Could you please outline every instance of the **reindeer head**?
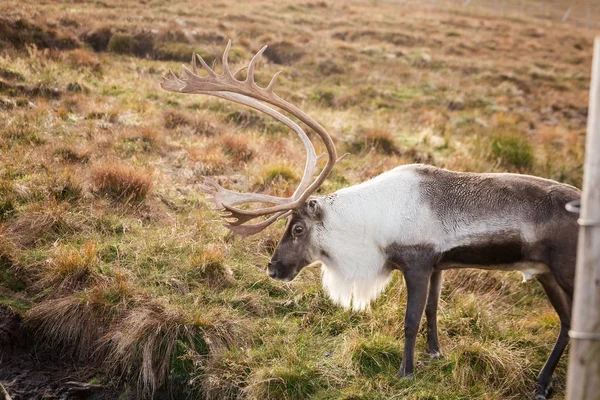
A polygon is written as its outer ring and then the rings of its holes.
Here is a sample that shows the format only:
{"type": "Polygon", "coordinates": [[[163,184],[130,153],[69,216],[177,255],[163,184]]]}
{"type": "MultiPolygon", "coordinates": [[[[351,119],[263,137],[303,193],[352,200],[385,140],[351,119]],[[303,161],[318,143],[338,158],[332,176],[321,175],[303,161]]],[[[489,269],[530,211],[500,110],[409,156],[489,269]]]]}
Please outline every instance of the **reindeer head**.
{"type": "Polygon", "coordinates": [[[293,280],[300,270],[312,262],[317,261],[320,257],[316,235],[316,231],[322,222],[322,217],[321,200],[316,198],[311,198],[299,209],[293,211],[287,224],[285,232],[278,245],[269,263],[267,271],[268,275],[273,278],[288,281],[293,280]]]}
{"type": "Polygon", "coordinates": [[[192,71],[183,65],[185,76],[179,78],[171,71],[163,79],[161,87],[167,91],[211,95],[248,106],[273,117],[292,129],[298,136],[305,147],[306,155],[306,164],[301,182],[291,197],[283,198],[257,193],[239,193],[225,189],[213,180],[205,177],[201,189],[219,209],[223,210],[222,217],[226,219],[225,226],[235,234],[246,236],[258,233],[280,218],[291,217],[282,240],[275,252],[268,269],[269,276],[276,278],[291,280],[307,262],[309,255],[302,253],[302,243],[305,243],[311,230],[311,224],[306,216],[311,204],[308,197],[319,188],[339,160],[333,142],[328,132],[319,124],[294,105],[282,99],[272,91],[279,72],[275,74],[266,89],[259,87],[254,80],[254,72],[257,61],[266,48],[266,45],[254,56],[247,67],[241,68],[234,73],[229,69],[228,56],[231,45],[229,41],[222,57],[223,74],[217,74],[197,53],[192,56],[192,71]],[[302,128],[296,122],[266,104],[280,108],[308,126],[323,140],[327,153],[317,156],[312,143],[302,128]],[[250,209],[242,209],[234,207],[246,203],[256,203],[271,204],[267,207],[250,209]],[[326,156],[327,162],[315,180],[312,179],[319,159],[326,156]],[[196,60],[198,60],[207,76],[199,76],[196,60]],[[245,80],[238,80],[237,75],[247,68],[247,76],[245,80]],[[262,216],[269,216],[261,222],[250,224],[248,222],[262,216]]]}

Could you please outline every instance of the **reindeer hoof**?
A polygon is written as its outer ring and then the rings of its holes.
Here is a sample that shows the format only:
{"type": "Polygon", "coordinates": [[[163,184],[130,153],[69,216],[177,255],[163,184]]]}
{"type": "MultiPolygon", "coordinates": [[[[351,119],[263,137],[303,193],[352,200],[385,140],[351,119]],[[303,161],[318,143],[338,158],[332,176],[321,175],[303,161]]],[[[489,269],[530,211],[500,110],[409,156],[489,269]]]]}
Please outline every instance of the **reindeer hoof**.
{"type": "Polygon", "coordinates": [[[441,351],[431,351],[433,352],[428,352],[429,357],[432,359],[439,359],[443,357],[443,353],[442,355],[441,351]]]}
{"type": "Polygon", "coordinates": [[[406,373],[402,368],[397,374],[396,376],[399,378],[402,378],[406,380],[411,380],[413,376],[413,374],[411,373],[406,373]]]}
{"type": "Polygon", "coordinates": [[[552,383],[547,384],[549,385],[540,385],[538,384],[536,388],[534,400],[546,400],[551,396],[552,392],[552,383]]]}

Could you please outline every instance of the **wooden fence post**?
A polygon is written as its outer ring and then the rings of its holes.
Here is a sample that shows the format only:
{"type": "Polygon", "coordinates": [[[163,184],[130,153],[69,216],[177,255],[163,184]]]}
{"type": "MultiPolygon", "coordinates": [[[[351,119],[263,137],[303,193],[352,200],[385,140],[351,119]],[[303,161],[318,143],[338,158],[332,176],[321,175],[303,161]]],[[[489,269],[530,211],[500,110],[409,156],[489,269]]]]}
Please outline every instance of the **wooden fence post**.
{"type": "Polygon", "coordinates": [[[597,400],[600,396],[600,36],[595,39],[589,102],[584,177],[578,248],[573,314],[570,334],[572,341],[569,363],[567,386],[567,400],[597,400]]]}

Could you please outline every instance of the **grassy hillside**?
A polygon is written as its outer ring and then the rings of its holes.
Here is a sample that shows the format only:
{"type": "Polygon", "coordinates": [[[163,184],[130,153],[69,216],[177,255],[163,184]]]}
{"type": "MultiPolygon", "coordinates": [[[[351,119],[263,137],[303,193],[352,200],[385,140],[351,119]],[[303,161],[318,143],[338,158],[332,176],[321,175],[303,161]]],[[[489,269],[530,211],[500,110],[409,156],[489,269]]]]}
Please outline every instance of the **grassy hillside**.
{"type": "MultiPolygon", "coordinates": [[[[265,43],[270,46],[257,71],[258,83],[267,84],[274,71],[283,70],[275,91],[322,123],[331,133],[340,152],[350,152],[321,189],[322,194],[363,181],[397,165],[418,162],[464,171],[511,171],[532,174],[581,185],[592,34],[575,26],[519,15],[505,15],[441,5],[435,8],[385,2],[259,1],[244,5],[224,2],[5,0],[0,5],[0,312],[24,323],[16,335],[4,319],[0,346],[19,347],[28,336],[32,351],[47,352],[67,366],[53,386],[43,384],[24,390],[31,378],[11,372],[9,359],[0,362],[0,379],[15,399],[41,397],[43,393],[57,393],[75,375],[99,387],[116,388],[122,398],[293,399],[522,399],[532,392],[534,378],[550,352],[560,325],[538,282],[521,283],[520,274],[472,271],[446,272],[439,319],[443,359],[427,360],[422,334],[417,345],[418,370],[412,380],[396,379],[403,341],[402,321],[406,297],[401,276],[397,276],[369,313],[345,311],[333,305],[320,288],[319,269],[306,269],[289,285],[268,278],[264,268],[284,227],[282,222],[247,240],[231,237],[197,189],[203,175],[214,176],[228,188],[289,196],[299,181],[304,160],[301,142],[270,118],[214,98],[166,93],[157,84],[170,67],[177,72],[195,50],[211,61],[220,55],[229,37],[234,41],[230,61],[240,67],[265,43]]],[[[555,399],[564,398],[566,356],[555,373],[555,399]]]]}

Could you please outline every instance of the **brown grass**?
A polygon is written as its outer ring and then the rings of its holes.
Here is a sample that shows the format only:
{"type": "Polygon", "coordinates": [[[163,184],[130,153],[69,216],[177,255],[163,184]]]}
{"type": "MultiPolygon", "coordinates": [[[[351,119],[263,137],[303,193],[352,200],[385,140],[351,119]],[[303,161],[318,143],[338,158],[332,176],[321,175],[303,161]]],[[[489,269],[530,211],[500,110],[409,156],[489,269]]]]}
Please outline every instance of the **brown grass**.
{"type": "Polygon", "coordinates": [[[64,204],[51,201],[44,204],[35,204],[23,213],[13,222],[7,225],[5,233],[10,240],[17,245],[26,247],[34,245],[39,242],[57,239],[56,237],[69,234],[82,228],[80,217],[75,214],[69,213],[69,208],[64,204]]]}
{"type": "Polygon", "coordinates": [[[81,36],[82,40],[87,44],[92,47],[93,50],[97,52],[104,51],[107,49],[110,39],[112,35],[112,29],[108,26],[103,26],[88,32],[84,32],[81,36]]]}
{"type": "Polygon", "coordinates": [[[4,44],[15,48],[21,49],[33,43],[39,48],[48,48],[71,49],[81,46],[78,40],[66,33],[50,29],[42,24],[37,24],[25,18],[12,19],[4,16],[0,18],[0,45],[4,44]]]}
{"type": "Polygon", "coordinates": [[[56,249],[53,256],[43,267],[40,280],[37,284],[43,291],[52,295],[69,293],[81,289],[94,280],[94,275],[99,264],[95,246],[92,242],[87,242],[81,251],[67,246],[61,246],[56,249]]]}
{"type": "Polygon", "coordinates": [[[11,243],[0,228],[0,267],[7,268],[11,267],[15,264],[16,260],[17,249],[15,247],[12,242],[11,243]]]}
{"type": "Polygon", "coordinates": [[[97,342],[110,325],[110,309],[103,304],[92,303],[83,298],[69,296],[45,301],[37,304],[25,315],[25,320],[30,329],[34,332],[37,340],[60,348],[68,354],[80,358],[87,358],[99,355],[97,342]]]}
{"type": "Polygon", "coordinates": [[[199,172],[205,175],[215,175],[222,174],[230,163],[228,158],[222,149],[222,148],[212,145],[202,146],[204,147],[194,146],[186,149],[192,161],[199,162],[199,172]]]}
{"type": "Polygon", "coordinates": [[[192,274],[200,277],[207,283],[211,285],[221,285],[227,281],[228,275],[226,265],[226,253],[223,247],[216,244],[209,244],[202,249],[198,255],[192,257],[191,264],[192,274]]]}
{"type": "Polygon", "coordinates": [[[70,169],[66,169],[53,178],[51,187],[50,188],[51,194],[54,199],[58,201],[66,201],[75,202],[83,196],[84,190],[82,180],[78,173],[75,171],[70,169]]]}
{"type": "Polygon", "coordinates": [[[153,186],[152,175],[152,171],[146,168],[136,168],[122,164],[112,163],[100,165],[93,168],[91,177],[93,186],[95,192],[126,203],[132,201],[136,202],[143,201],[151,190],[153,186]]]}
{"type": "Polygon", "coordinates": [[[182,126],[188,126],[192,125],[193,121],[188,117],[184,113],[176,111],[169,111],[164,113],[163,120],[164,118],[164,124],[165,128],[170,129],[175,129],[182,126]]]}
{"type": "Polygon", "coordinates": [[[251,148],[247,138],[237,135],[227,135],[220,137],[221,146],[225,154],[231,157],[235,162],[240,163],[244,163],[250,161],[254,156],[255,152],[251,148]]]}
{"type": "Polygon", "coordinates": [[[183,370],[186,366],[186,361],[183,357],[189,353],[197,354],[196,351],[200,351],[199,358],[207,352],[206,344],[198,327],[188,324],[182,316],[174,310],[157,305],[140,307],[130,313],[102,339],[102,346],[109,350],[106,366],[112,370],[121,372],[131,376],[137,383],[139,392],[144,396],[152,397],[157,389],[165,384],[170,375],[174,375],[172,363],[178,363],[183,370]]]}
{"type": "Polygon", "coordinates": [[[304,51],[298,46],[288,41],[284,41],[272,44],[265,50],[264,55],[268,60],[276,64],[281,64],[288,65],[293,63],[297,61],[304,55],[304,51]]]}
{"type": "Polygon", "coordinates": [[[392,135],[388,130],[380,129],[367,129],[361,136],[364,140],[366,142],[366,146],[374,149],[378,152],[388,155],[398,154],[399,152],[394,139],[392,135]]]}
{"type": "Polygon", "coordinates": [[[516,395],[514,388],[524,385],[529,380],[527,365],[522,365],[514,361],[515,354],[522,350],[506,343],[484,342],[474,341],[476,342],[462,342],[453,352],[452,357],[455,362],[452,375],[457,385],[466,388],[474,388],[485,382],[486,390],[496,392],[507,397],[516,395]]]}
{"type": "Polygon", "coordinates": [[[163,113],[163,119],[164,127],[170,130],[174,130],[179,128],[188,128],[194,133],[205,136],[213,136],[221,133],[224,131],[224,127],[219,122],[208,119],[191,116],[191,113],[188,113],[173,110],[163,113]]]}
{"type": "Polygon", "coordinates": [[[123,137],[141,141],[145,142],[154,146],[161,144],[162,140],[160,132],[153,128],[148,126],[143,126],[131,130],[125,133],[123,137]]]}
{"type": "Polygon", "coordinates": [[[67,147],[57,147],[53,153],[54,157],[57,161],[61,161],[67,163],[84,163],[89,161],[90,154],[90,150],[86,148],[80,149],[75,149],[67,147]]]}
{"type": "Polygon", "coordinates": [[[64,61],[70,66],[75,69],[85,70],[89,70],[95,72],[99,72],[101,69],[101,64],[96,54],[86,49],[81,48],[73,50],[63,53],[64,61]]]}

